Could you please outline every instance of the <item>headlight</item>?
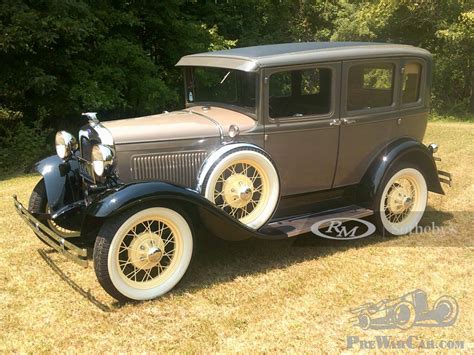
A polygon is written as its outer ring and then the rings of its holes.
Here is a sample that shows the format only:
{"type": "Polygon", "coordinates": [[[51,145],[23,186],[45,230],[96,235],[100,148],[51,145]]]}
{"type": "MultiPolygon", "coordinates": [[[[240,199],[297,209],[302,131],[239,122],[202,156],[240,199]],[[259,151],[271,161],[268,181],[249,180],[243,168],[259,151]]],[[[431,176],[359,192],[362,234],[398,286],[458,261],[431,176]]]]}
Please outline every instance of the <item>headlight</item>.
{"type": "Polygon", "coordinates": [[[112,149],[102,144],[98,144],[93,147],[92,152],[92,162],[94,171],[98,176],[102,176],[109,166],[113,164],[114,153],[112,149]]]}
{"type": "Polygon", "coordinates": [[[74,136],[69,133],[65,131],[60,131],[56,133],[55,140],[56,151],[58,156],[63,159],[67,159],[74,151],[78,149],[78,145],[77,141],[74,136]]]}

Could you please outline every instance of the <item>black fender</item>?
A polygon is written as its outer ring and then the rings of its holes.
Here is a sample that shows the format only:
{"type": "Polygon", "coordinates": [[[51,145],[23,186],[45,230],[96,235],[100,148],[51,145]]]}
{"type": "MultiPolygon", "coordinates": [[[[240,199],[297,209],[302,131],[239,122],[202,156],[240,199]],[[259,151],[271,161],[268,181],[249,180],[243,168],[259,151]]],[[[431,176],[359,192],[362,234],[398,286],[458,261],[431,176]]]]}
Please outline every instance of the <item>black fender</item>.
{"type": "Polygon", "coordinates": [[[35,164],[32,170],[39,172],[43,177],[45,184],[49,208],[52,212],[56,212],[61,208],[79,199],[78,193],[81,190],[76,187],[78,182],[77,173],[79,168],[77,160],[70,160],[65,162],[55,154],[40,161],[35,164]]]}
{"type": "Polygon", "coordinates": [[[223,239],[235,241],[247,239],[251,237],[266,239],[281,239],[286,238],[286,234],[273,230],[263,232],[252,230],[217,207],[197,192],[188,188],[160,181],[147,181],[124,184],[103,193],[96,197],[92,203],[86,207],[81,231],[81,235],[85,236],[90,233],[92,228],[98,228],[105,220],[133,207],[140,205],[158,204],[163,206],[170,205],[183,209],[193,217],[194,224],[201,224],[213,234],[223,239]]]}
{"type": "Polygon", "coordinates": [[[438,175],[437,167],[431,152],[427,147],[420,142],[410,138],[402,138],[391,143],[373,160],[362,179],[358,189],[358,201],[369,205],[375,196],[384,176],[391,167],[396,163],[401,161],[413,163],[420,168],[426,180],[428,190],[440,194],[444,194],[438,175]]]}

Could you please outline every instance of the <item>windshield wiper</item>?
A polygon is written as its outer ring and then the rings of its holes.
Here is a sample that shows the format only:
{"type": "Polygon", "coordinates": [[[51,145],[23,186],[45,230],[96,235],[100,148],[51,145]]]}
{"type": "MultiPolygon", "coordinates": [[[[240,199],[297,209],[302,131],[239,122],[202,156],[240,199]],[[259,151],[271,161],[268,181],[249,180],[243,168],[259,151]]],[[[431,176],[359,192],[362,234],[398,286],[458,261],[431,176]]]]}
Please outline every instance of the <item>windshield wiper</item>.
{"type": "Polygon", "coordinates": [[[224,84],[223,83],[227,78],[230,74],[232,72],[230,71],[226,73],[226,74],[220,82],[220,84],[224,84]]]}

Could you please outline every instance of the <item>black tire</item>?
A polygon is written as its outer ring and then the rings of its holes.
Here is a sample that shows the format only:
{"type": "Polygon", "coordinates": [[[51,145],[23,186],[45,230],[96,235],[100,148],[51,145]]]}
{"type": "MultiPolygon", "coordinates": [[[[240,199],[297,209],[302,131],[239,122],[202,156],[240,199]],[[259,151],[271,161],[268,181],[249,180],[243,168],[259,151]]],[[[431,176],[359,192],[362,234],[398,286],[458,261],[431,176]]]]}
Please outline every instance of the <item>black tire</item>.
{"type": "Polygon", "coordinates": [[[384,176],[373,201],[374,221],[378,231],[383,235],[396,236],[410,233],[416,226],[423,215],[426,207],[428,193],[427,188],[426,180],[420,168],[413,164],[405,162],[399,162],[390,167],[384,176]],[[414,189],[419,191],[414,200],[412,210],[407,215],[407,220],[405,226],[403,221],[390,224],[385,210],[381,208],[382,200],[387,198],[387,189],[391,189],[388,184],[392,185],[393,181],[392,178],[409,176],[411,174],[414,181],[413,183],[418,186],[414,189]]]}
{"type": "MultiPolygon", "coordinates": [[[[29,200],[28,209],[31,213],[48,213],[48,202],[45,184],[44,179],[41,179],[35,186],[32,192],[29,200]]],[[[69,234],[76,232],[62,228],[58,226],[51,220],[47,220],[46,222],[49,228],[51,228],[55,233],[64,238],[68,238],[69,234]]],[[[48,244],[38,237],[42,242],[49,246],[48,244]]]]}
{"type": "Polygon", "coordinates": [[[30,197],[29,201],[28,210],[33,213],[45,213],[47,209],[47,199],[46,190],[45,186],[44,179],[41,179],[36,185],[33,190],[30,197]]]}
{"type": "MultiPolygon", "coordinates": [[[[47,198],[45,184],[42,178],[35,186],[32,192],[29,200],[28,209],[31,213],[47,213],[47,198]]],[[[45,244],[49,246],[44,240],[37,236],[38,239],[45,244]]]]}
{"type": "MultiPolygon", "coordinates": [[[[181,211],[175,208],[161,207],[144,207],[140,206],[123,212],[120,214],[109,219],[103,224],[96,239],[93,252],[94,268],[98,280],[100,284],[108,294],[120,302],[135,301],[146,300],[156,298],[168,292],[179,283],[190,265],[193,253],[194,245],[194,235],[190,219],[181,211]],[[160,210],[175,216],[179,215],[181,219],[178,223],[186,223],[188,229],[184,228],[182,232],[191,234],[180,238],[183,242],[182,256],[169,274],[168,278],[165,278],[161,284],[149,289],[145,289],[134,288],[132,284],[134,280],[123,280],[127,278],[125,269],[120,270],[120,265],[109,268],[109,254],[111,258],[118,257],[118,264],[120,264],[120,260],[122,253],[126,253],[127,261],[133,268],[137,267],[134,263],[130,261],[130,252],[133,248],[127,251],[120,251],[122,241],[126,238],[121,231],[122,226],[127,229],[129,225],[133,225],[135,217],[142,213],[152,213],[151,210],[156,211],[160,210]],[[117,238],[116,242],[113,238],[117,238]]],[[[166,268],[157,274],[156,279],[166,272],[166,268]]],[[[172,262],[172,258],[168,257],[170,266],[172,262]]],[[[160,253],[165,251],[167,242],[160,253]]],[[[151,257],[148,251],[147,258],[151,257]]],[[[132,244],[135,237],[132,237],[132,244]]],[[[177,244],[177,238],[174,243],[177,244]]],[[[153,282],[154,278],[149,281],[153,282]]],[[[138,239],[139,235],[135,235],[138,239]]]]}

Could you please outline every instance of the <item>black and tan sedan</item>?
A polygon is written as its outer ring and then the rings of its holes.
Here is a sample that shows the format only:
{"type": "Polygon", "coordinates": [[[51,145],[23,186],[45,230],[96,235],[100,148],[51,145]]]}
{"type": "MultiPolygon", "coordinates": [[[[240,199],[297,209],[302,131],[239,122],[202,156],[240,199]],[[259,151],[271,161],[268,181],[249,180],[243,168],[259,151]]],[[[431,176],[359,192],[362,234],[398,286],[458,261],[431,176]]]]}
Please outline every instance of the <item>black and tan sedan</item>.
{"type": "Polygon", "coordinates": [[[444,194],[440,182],[451,183],[450,175],[437,169],[434,156],[436,145],[425,146],[421,142],[425,133],[430,104],[432,57],[425,49],[393,44],[320,42],[271,45],[233,49],[185,56],[177,63],[184,73],[186,106],[183,110],[142,117],[100,122],[94,113],[87,113],[88,122],[76,135],[63,131],[57,133],[55,142],[57,154],[37,163],[36,168],[43,177],[32,192],[28,208],[15,199],[16,209],[44,242],[81,265],[88,264],[87,244],[93,245],[93,263],[99,282],[108,293],[119,300],[142,300],[155,298],[171,290],[182,278],[189,266],[198,229],[232,241],[253,238],[281,239],[309,232],[317,221],[339,217],[360,218],[372,215],[379,232],[395,235],[408,233],[417,226],[424,212],[429,191],[444,194]]]}

